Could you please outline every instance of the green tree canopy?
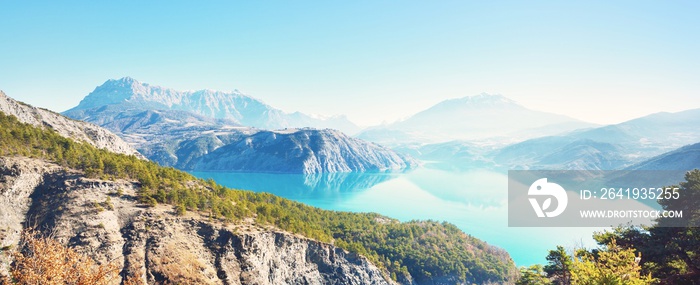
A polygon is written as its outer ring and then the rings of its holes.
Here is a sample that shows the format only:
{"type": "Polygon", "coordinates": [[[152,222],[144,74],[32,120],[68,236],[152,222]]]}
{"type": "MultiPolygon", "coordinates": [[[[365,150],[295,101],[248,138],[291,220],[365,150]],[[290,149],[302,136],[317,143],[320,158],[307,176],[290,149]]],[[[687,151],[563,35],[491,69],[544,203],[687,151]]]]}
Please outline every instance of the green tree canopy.
{"type": "Polygon", "coordinates": [[[524,267],[520,269],[520,279],[514,284],[519,285],[551,285],[552,281],[547,277],[547,273],[544,270],[543,266],[538,264],[530,266],[526,268],[524,267]]]}
{"type": "Polygon", "coordinates": [[[631,248],[626,249],[618,246],[614,239],[603,248],[592,252],[582,250],[578,250],[571,266],[571,285],[643,285],[652,284],[653,280],[650,274],[644,275],[641,274],[640,258],[635,255],[635,250],[631,248]]]}
{"type": "Polygon", "coordinates": [[[556,250],[550,250],[550,251],[546,258],[548,263],[545,267],[544,265],[544,270],[547,274],[553,281],[553,284],[562,285],[570,285],[571,275],[572,259],[563,246],[557,246],[556,250]]]}

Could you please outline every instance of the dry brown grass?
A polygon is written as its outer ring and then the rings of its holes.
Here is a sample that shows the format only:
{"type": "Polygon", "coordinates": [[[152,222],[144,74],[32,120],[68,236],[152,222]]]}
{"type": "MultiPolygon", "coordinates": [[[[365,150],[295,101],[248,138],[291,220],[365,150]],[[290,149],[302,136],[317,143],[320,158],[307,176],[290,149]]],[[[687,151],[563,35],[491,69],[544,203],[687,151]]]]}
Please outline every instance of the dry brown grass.
{"type": "Polygon", "coordinates": [[[5,284],[32,284],[53,285],[63,284],[86,285],[104,285],[117,283],[118,279],[119,266],[113,263],[99,265],[92,259],[64,246],[52,238],[38,235],[31,231],[25,231],[18,251],[12,254],[14,260],[10,269],[11,277],[6,277],[0,283],[5,284]]]}
{"type": "Polygon", "coordinates": [[[200,261],[190,252],[180,247],[181,246],[174,243],[169,243],[164,246],[163,251],[159,254],[159,258],[155,258],[151,260],[151,270],[160,274],[168,280],[162,284],[211,284],[204,274],[206,267],[202,265],[200,261]]]}

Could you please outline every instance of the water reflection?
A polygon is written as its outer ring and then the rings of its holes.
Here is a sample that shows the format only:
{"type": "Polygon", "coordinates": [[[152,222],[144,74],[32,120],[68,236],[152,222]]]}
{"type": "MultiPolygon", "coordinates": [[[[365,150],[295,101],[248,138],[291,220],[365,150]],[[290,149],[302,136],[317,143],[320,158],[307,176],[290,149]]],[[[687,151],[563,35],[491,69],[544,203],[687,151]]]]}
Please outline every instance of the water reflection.
{"type": "Polygon", "coordinates": [[[461,203],[467,206],[486,207],[501,207],[507,199],[507,192],[502,190],[507,188],[507,181],[503,174],[483,169],[466,171],[447,171],[430,167],[415,171],[406,176],[406,178],[421,189],[442,200],[461,203]]]}
{"type": "Polygon", "coordinates": [[[378,184],[398,177],[399,173],[333,173],[311,174],[285,174],[230,172],[190,172],[195,176],[206,179],[210,178],[223,185],[231,188],[251,190],[258,192],[267,192],[292,199],[311,198],[315,199],[346,198],[373,187],[378,184]]]}

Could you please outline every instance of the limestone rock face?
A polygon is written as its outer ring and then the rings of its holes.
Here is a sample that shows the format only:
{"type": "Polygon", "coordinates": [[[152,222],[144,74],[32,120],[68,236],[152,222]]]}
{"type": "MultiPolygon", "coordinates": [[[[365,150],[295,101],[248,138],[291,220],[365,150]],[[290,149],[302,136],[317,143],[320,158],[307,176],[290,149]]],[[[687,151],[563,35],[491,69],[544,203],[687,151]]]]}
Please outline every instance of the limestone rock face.
{"type": "MultiPolygon", "coordinates": [[[[27,225],[35,225],[40,231],[51,234],[62,243],[102,263],[115,262],[122,267],[121,276],[138,276],[148,284],[378,284],[394,284],[392,280],[387,280],[381,270],[364,258],[331,245],[273,229],[260,227],[249,221],[243,221],[235,225],[224,225],[192,213],[182,217],[176,215],[170,206],[142,207],[136,201],[137,184],[130,181],[106,181],[84,178],[81,173],[39,160],[19,157],[0,158],[0,246],[17,247],[22,229],[27,225]]],[[[0,273],[7,273],[7,265],[11,262],[6,255],[0,255],[0,273]]],[[[115,280],[116,285],[122,280],[115,280]]]]}
{"type": "Polygon", "coordinates": [[[260,131],[248,136],[242,136],[200,158],[192,169],[202,171],[238,171],[263,172],[302,173],[306,174],[321,173],[375,171],[398,171],[408,169],[416,166],[419,163],[409,156],[401,154],[382,146],[373,143],[350,137],[339,131],[328,129],[320,130],[304,128],[273,131],[260,131]]]}

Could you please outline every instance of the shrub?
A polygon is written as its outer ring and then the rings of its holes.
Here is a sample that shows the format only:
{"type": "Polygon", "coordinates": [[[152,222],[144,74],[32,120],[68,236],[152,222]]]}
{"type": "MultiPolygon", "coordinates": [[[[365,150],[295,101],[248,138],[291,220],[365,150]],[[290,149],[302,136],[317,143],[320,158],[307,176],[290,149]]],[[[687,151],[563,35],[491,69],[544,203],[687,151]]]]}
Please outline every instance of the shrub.
{"type": "Polygon", "coordinates": [[[21,249],[13,254],[14,261],[10,269],[12,279],[6,278],[2,283],[9,284],[43,284],[50,285],[57,284],[95,285],[110,284],[118,275],[119,267],[113,263],[97,265],[95,261],[64,246],[52,238],[40,236],[31,231],[25,231],[22,238],[21,249]]]}

